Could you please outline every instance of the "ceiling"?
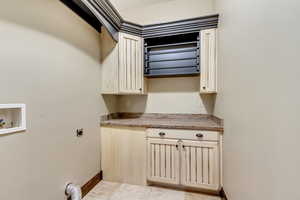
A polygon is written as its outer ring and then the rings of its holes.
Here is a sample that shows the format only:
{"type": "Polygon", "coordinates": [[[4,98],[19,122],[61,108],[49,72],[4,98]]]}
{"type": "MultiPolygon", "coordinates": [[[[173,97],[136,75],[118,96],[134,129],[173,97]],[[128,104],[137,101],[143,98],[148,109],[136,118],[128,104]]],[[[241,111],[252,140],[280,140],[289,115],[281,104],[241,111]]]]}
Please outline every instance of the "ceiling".
{"type": "Polygon", "coordinates": [[[158,3],[162,3],[171,1],[175,1],[173,0],[110,0],[110,1],[117,10],[120,11],[125,10],[130,8],[135,7],[145,6],[158,3]]]}

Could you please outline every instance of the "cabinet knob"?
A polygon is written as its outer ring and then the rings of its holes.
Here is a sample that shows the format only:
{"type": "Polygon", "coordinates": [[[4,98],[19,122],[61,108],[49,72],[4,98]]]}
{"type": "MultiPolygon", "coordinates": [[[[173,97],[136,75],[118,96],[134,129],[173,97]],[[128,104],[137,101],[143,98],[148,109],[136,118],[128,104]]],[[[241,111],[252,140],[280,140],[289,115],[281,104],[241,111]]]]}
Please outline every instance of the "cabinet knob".
{"type": "Polygon", "coordinates": [[[163,132],[160,132],[159,135],[160,136],[164,136],[167,135],[163,132]]]}
{"type": "Polygon", "coordinates": [[[138,89],[141,91],[142,91],[142,88],[138,89]]]}
{"type": "Polygon", "coordinates": [[[206,87],[205,86],[202,87],[205,91],[206,87]]]}
{"type": "Polygon", "coordinates": [[[196,133],[196,137],[201,138],[203,138],[204,135],[202,133],[198,133],[197,135],[196,133]]]}

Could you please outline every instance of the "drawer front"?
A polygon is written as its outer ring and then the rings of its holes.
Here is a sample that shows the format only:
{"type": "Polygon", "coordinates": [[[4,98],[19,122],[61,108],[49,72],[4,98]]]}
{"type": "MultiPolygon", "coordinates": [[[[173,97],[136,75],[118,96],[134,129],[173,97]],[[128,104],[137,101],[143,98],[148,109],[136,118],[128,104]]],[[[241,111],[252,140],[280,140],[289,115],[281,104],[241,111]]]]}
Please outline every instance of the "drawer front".
{"type": "Polygon", "coordinates": [[[172,129],[147,129],[147,137],[155,138],[159,138],[164,139],[162,138],[171,139],[177,139],[190,140],[209,141],[219,141],[219,132],[211,131],[184,130],[172,129]]]}

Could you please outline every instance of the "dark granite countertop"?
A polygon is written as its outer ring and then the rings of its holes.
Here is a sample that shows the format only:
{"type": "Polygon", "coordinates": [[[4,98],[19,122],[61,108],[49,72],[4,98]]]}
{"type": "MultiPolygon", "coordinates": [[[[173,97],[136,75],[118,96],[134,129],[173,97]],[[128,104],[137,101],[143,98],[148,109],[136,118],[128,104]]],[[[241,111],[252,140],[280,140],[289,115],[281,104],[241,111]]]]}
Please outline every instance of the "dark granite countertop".
{"type": "Polygon", "coordinates": [[[101,117],[101,126],[117,126],[136,127],[155,128],[178,129],[198,130],[217,131],[223,132],[223,120],[211,115],[199,114],[173,114],[145,113],[113,113],[115,114],[106,115],[101,117]]]}

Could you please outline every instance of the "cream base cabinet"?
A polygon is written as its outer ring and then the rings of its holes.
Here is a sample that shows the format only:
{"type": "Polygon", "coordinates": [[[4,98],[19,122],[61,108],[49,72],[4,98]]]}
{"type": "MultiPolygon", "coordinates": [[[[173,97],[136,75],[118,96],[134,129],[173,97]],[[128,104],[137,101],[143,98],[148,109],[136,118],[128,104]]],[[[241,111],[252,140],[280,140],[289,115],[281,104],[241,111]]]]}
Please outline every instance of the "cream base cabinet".
{"type": "Polygon", "coordinates": [[[146,185],[146,167],[147,169],[146,160],[146,133],[145,129],[141,128],[133,128],[105,127],[101,127],[101,168],[103,171],[103,180],[108,181],[138,185],[146,185]]]}
{"type": "Polygon", "coordinates": [[[209,30],[204,30],[200,32],[201,44],[201,59],[200,84],[200,93],[204,94],[209,93],[217,93],[217,43],[216,41],[217,29],[207,29],[209,30]]]}
{"type": "Polygon", "coordinates": [[[178,141],[176,140],[149,139],[148,139],[148,153],[147,151],[148,157],[148,180],[151,181],[159,182],[178,185],[179,183],[179,163],[180,165],[179,156],[179,148],[178,141]]]}
{"type": "Polygon", "coordinates": [[[215,192],[219,192],[222,184],[221,181],[221,144],[220,140],[222,140],[220,133],[216,132],[203,131],[183,130],[172,130],[152,129],[147,131],[147,139],[148,143],[147,150],[147,157],[148,175],[147,177],[148,181],[161,184],[170,184],[190,189],[203,190],[215,192]]]}
{"type": "Polygon", "coordinates": [[[119,42],[117,43],[112,39],[110,35],[105,28],[102,28],[100,43],[101,49],[101,72],[102,76],[101,85],[101,94],[145,94],[146,92],[145,88],[144,69],[143,43],[143,38],[124,33],[119,32],[119,42]]]}
{"type": "Polygon", "coordinates": [[[220,189],[220,179],[219,175],[220,171],[219,162],[219,150],[218,143],[214,142],[208,142],[188,141],[184,140],[181,144],[182,148],[181,149],[181,184],[184,186],[212,190],[216,191],[220,189]]]}

